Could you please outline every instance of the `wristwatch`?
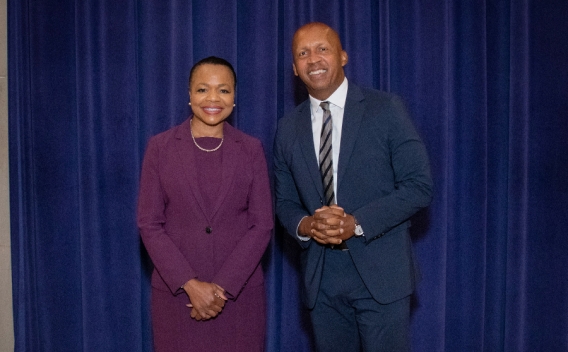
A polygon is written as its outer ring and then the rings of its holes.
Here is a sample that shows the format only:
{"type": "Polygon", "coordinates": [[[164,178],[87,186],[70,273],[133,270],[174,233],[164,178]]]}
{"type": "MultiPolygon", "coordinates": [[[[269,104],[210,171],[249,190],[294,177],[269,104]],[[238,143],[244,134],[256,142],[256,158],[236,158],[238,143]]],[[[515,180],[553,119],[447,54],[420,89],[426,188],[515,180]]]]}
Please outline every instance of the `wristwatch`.
{"type": "Polygon", "coordinates": [[[355,237],[359,237],[364,236],[364,232],[361,226],[358,222],[356,218],[354,217],[355,226],[354,235],[355,237]]]}

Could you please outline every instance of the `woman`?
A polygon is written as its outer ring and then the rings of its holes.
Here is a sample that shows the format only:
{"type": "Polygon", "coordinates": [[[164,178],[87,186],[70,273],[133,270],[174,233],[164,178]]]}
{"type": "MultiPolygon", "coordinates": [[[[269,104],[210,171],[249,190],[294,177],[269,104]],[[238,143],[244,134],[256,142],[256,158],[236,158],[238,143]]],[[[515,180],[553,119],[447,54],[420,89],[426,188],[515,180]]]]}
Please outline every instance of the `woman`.
{"type": "Polygon", "coordinates": [[[268,243],[273,225],[272,203],[265,158],[261,142],[237,130],[225,122],[234,107],[236,75],[231,64],[221,58],[209,57],[198,62],[191,70],[189,80],[190,105],[193,115],[181,124],[150,139],[143,162],[138,207],[138,224],[143,242],[153,262],[151,311],[155,351],[261,351],[264,347],[265,321],[265,296],[263,275],[260,261],[268,243]]]}

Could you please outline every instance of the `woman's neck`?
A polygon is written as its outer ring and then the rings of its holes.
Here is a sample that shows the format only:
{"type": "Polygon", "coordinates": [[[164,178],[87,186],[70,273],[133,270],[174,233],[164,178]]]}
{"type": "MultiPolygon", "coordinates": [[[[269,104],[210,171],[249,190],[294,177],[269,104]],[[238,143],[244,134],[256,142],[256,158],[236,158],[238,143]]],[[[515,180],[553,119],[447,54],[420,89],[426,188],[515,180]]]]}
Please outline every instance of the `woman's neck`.
{"type": "Polygon", "coordinates": [[[223,133],[224,121],[214,126],[208,125],[197,119],[193,118],[190,121],[190,127],[192,131],[194,138],[206,137],[223,138],[223,133]]]}

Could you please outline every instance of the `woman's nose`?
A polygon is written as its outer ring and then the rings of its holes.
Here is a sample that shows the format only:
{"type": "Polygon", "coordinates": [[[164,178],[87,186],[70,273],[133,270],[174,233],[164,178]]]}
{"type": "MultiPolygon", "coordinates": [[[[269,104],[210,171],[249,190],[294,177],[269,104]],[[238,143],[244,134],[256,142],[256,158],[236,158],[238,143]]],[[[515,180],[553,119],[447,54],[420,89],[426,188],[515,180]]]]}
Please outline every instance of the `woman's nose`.
{"type": "Polygon", "coordinates": [[[219,100],[219,96],[217,92],[213,90],[211,90],[208,95],[207,98],[208,100],[213,101],[217,101],[219,100]]]}

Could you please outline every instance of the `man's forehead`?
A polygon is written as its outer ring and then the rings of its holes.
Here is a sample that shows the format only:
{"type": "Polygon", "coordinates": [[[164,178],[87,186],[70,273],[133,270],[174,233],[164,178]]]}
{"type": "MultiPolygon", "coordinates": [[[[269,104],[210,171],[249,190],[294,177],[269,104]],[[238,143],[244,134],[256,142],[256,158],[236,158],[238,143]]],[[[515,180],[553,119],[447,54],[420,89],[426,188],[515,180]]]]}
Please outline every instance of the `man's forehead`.
{"type": "Polygon", "coordinates": [[[330,36],[332,29],[329,27],[324,26],[320,25],[309,25],[304,27],[303,27],[298,30],[297,31],[294,36],[294,38],[310,36],[319,36],[324,37],[326,38],[330,36]]]}
{"type": "Polygon", "coordinates": [[[309,46],[318,46],[323,44],[330,45],[340,45],[337,37],[335,36],[333,31],[329,28],[318,27],[318,30],[302,29],[298,30],[295,35],[293,39],[293,47],[297,49],[302,48],[309,46]]]}

